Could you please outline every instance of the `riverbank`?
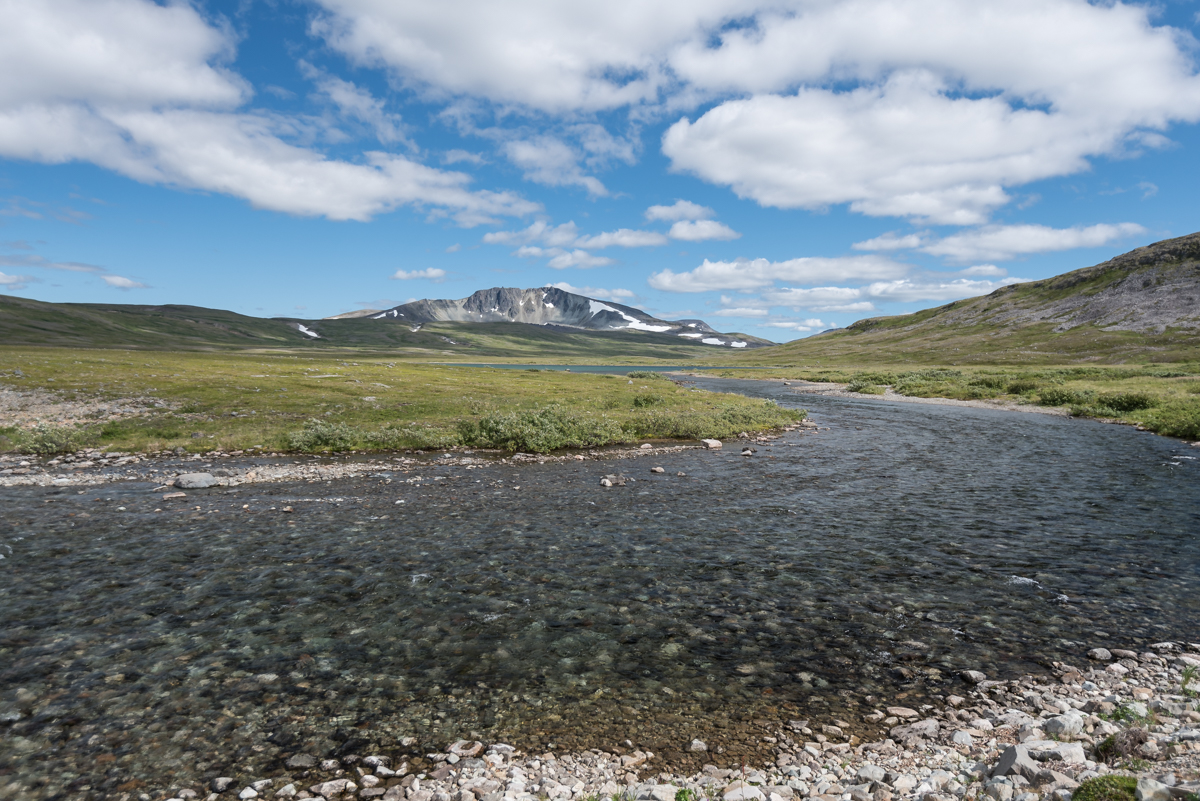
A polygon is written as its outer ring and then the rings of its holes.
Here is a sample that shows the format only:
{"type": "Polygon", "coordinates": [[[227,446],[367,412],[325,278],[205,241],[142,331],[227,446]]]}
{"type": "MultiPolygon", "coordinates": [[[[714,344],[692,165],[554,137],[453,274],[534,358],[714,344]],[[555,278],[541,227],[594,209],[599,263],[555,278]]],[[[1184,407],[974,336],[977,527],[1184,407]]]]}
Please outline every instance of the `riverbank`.
{"type": "Polygon", "coordinates": [[[370,355],[357,360],[316,355],[173,353],[14,348],[0,351],[0,451],[54,455],[105,446],[110,450],[134,453],[256,450],[294,453],[378,452],[468,447],[534,452],[619,445],[650,439],[728,438],[742,432],[778,428],[799,421],[804,414],[740,395],[707,392],[678,385],[655,372],[630,371],[622,375],[559,371],[491,369],[408,363],[370,355]]]}
{"type": "MultiPolygon", "coordinates": [[[[443,750],[423,753],[404,741],[384,753],[348,754],[335,758],[307,752],[287,755],[284,768],[271,776],[213,776],[206,784],[140,788],[114,796],[115,800],[268,798],[377,799],[384,801],[515,801],[602,799],[768,801],[808,798],[817,801],[860,801],[984,799],[991,801],[1068,801],[1081,783],[1109,775],[1138,777],[1137,799],[1194,799],[1200,790],[1200,711],[1195,697],[1199,688],[1200,645],[1163,641],[1138,654],[1107,642],[1079,655],[1074,664],[1053,662],[1047,674],[994,680],[977,671],[962,671],[956,691],[916,710],[899,700],[879,699],[861,720],[793,720],[781,728],[767,727],[759,734],[766,756],[724,768],[707,761],[699,772],[676,774],[654,754],[637,749],[632,739],[615,751],[526,754],[507,744],[460,740],[445,744],[443,750]],[[867,742],[855,732],[879,731],[881,725],[887,736],[867,742]]],[[[710,746],[695,738],[682,746],[703,760],[710,746]]]]}

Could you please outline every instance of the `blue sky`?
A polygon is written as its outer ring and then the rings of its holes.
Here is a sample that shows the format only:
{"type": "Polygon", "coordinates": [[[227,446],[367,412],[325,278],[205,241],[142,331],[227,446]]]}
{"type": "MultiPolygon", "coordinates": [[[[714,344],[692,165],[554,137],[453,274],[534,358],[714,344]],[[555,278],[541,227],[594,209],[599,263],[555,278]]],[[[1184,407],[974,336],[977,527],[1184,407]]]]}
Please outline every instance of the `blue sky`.
{"type": "Polygon", "coordinates": [[[488,286],[559,286],[670,318],[701,317],[717,328],[784,341],[866,317],[907,312],[1103,261],[1132,247],[1197,231],[1200,98],[1194,1],[1149,5],[1048,0],[784,0],[644,0],[414,3],[391,0],[258,0],[154,3],[149,0],[0,0],[0,292],[55,302],[188,303],[260,316],[317,317],[426,297],[461,297],[488,286]]]}

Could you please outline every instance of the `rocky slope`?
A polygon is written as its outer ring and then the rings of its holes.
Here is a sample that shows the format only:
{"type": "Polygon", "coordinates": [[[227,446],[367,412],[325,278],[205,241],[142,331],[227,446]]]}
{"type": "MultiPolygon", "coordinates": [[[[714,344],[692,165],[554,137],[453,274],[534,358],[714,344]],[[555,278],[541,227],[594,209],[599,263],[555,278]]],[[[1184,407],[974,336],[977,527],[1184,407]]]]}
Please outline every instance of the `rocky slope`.
{"type": "Polygon", "coordinates": [[[632,307],[609,301],[600,301],[552,287],[526,289],[497,287],[478,291],[467,298],[413,301],[373,315],[371,319],[404,322],[414,327],[433,322],[489,323],[508,322],[604,331],[640,331],[671,334],[707,345],[735,348],[759,347],[774,343],[740,334],[721,334],[700,320],[664,321],[632,307]]]}
{"type": "Polygon", "coordinates": [[[989,294],[906,315],[872,318],[746,357],[743,362],[783,364],[843,363],[872,364],[1061,364],[1075,362],[1123,363],[1134,362],[1183,362],[1200,360],[1200,232],[1139,248],[1103,263],[1042,280],[1006,286],[989,294]]]}
{"type": "MultiPolygon", "coordinates": [[[[1008,326],[1052,322],[1056,334],[1082,325],[1093,325],[1108,331],[1130,331],[1162,334],[1169,328],[1200,329],[1200,232],[1142,247],[1095,266],[1083,268],[1044,280],[1006,286],[984,297],[960,301],[940,308],[927,322],[944,325],[975,325],[986,323],[1008,326]]],[[[867,330],[882,321],[878,318],[855,323],[851,329],[867,330]]]]}

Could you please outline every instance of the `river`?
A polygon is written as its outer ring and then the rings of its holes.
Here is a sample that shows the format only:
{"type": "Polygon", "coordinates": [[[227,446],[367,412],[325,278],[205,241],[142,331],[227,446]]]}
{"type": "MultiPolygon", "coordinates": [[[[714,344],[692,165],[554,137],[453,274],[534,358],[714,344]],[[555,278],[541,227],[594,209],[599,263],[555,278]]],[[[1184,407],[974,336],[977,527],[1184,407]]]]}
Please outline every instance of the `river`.
{"type": "Polygon", "coordinates": [[[431,464],[420,483],[388,474],[330,483],[265,485],[191,493],[187,512],[166,514],[150,485],[0,489],[0,784],[19,779],[38,798],[89,798],[223,775],[270,776],[293,754],[423,753],[461,737],[553,750],[649,748],[668,766],[692,770],[700,763],[684,749],[694,736],[709,742],[707,760],[727,765],[755,755],[764,727],[780,721],[844,719],[866,737],[862,714],[886,702],[912,706],[962,687],[957,671],[975,669],[999,678],[1042,669],[1053,659],[1082,664],[1091,645],[1135,647],[1170,638],[1200,642],[1200,448],[1121,426],[1035,414],[800,395],[779,383],[697,377],[696,386],[741,392],[808,409],[819,431],[786,434],[743,458],[739,445],[628,460],[490,466],[481,470],[431,464]],[[635,480],[624,487],[602,489],[600,476],[619,471],[635,480]]]}

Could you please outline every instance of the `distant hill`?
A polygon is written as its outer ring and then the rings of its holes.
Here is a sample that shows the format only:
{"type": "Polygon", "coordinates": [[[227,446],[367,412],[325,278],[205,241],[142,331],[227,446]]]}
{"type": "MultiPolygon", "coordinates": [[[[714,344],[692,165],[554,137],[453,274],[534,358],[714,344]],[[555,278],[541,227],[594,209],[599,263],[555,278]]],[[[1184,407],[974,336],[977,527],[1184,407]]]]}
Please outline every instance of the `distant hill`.
{"type": "Polygon", "coordinates": [[[1155,361],[1200,361],[1200,235],[1196,233],[1142,247],[1097,265],[1046,279],[1007,286],[985,295],[906,315],[861,320],[844,329],[837,329],[773,348],[740,355],[737,363],[786,364],[980,363],[1041,363],[1155,361]]]}
{"type": "Polygon", "coordinates": [[[479,291],[464,299],[422,300],[407,303],[371,316],[375,320],[401,322],[416,326],[434,322],[486,323],[500,322],[552,326],[593,331],[639,331],[674,335],[710,346],[737,348],[760,347],[775,344],[765,340],[740,334],[720,334],[702,320],[666,321],[652,316],[638,309],[614,302],[597,300],[552,287],[525,289],[498,287],[479,291]]]}
{"type": "MultiPolygon", "coordinates": [[[[393,357],[467,361],[494,359],[583,362],[642,361],[697,362],[716,349],[673,333],[632,329],[591,330],[555,324],[433,322],[410,325],[396,324],[397,318],[379,320],[360,316],[323,320],[251,317],[228,311],[181,305],[55,304],[0,294],[0,343],[10,346],[44,346],[165,350],[232,350],[247,349],[294,351],[335,350],[375,350],[393,357]]],[[[719,336],[757,344],[764,341],[736,334],[719,336]]]]}

